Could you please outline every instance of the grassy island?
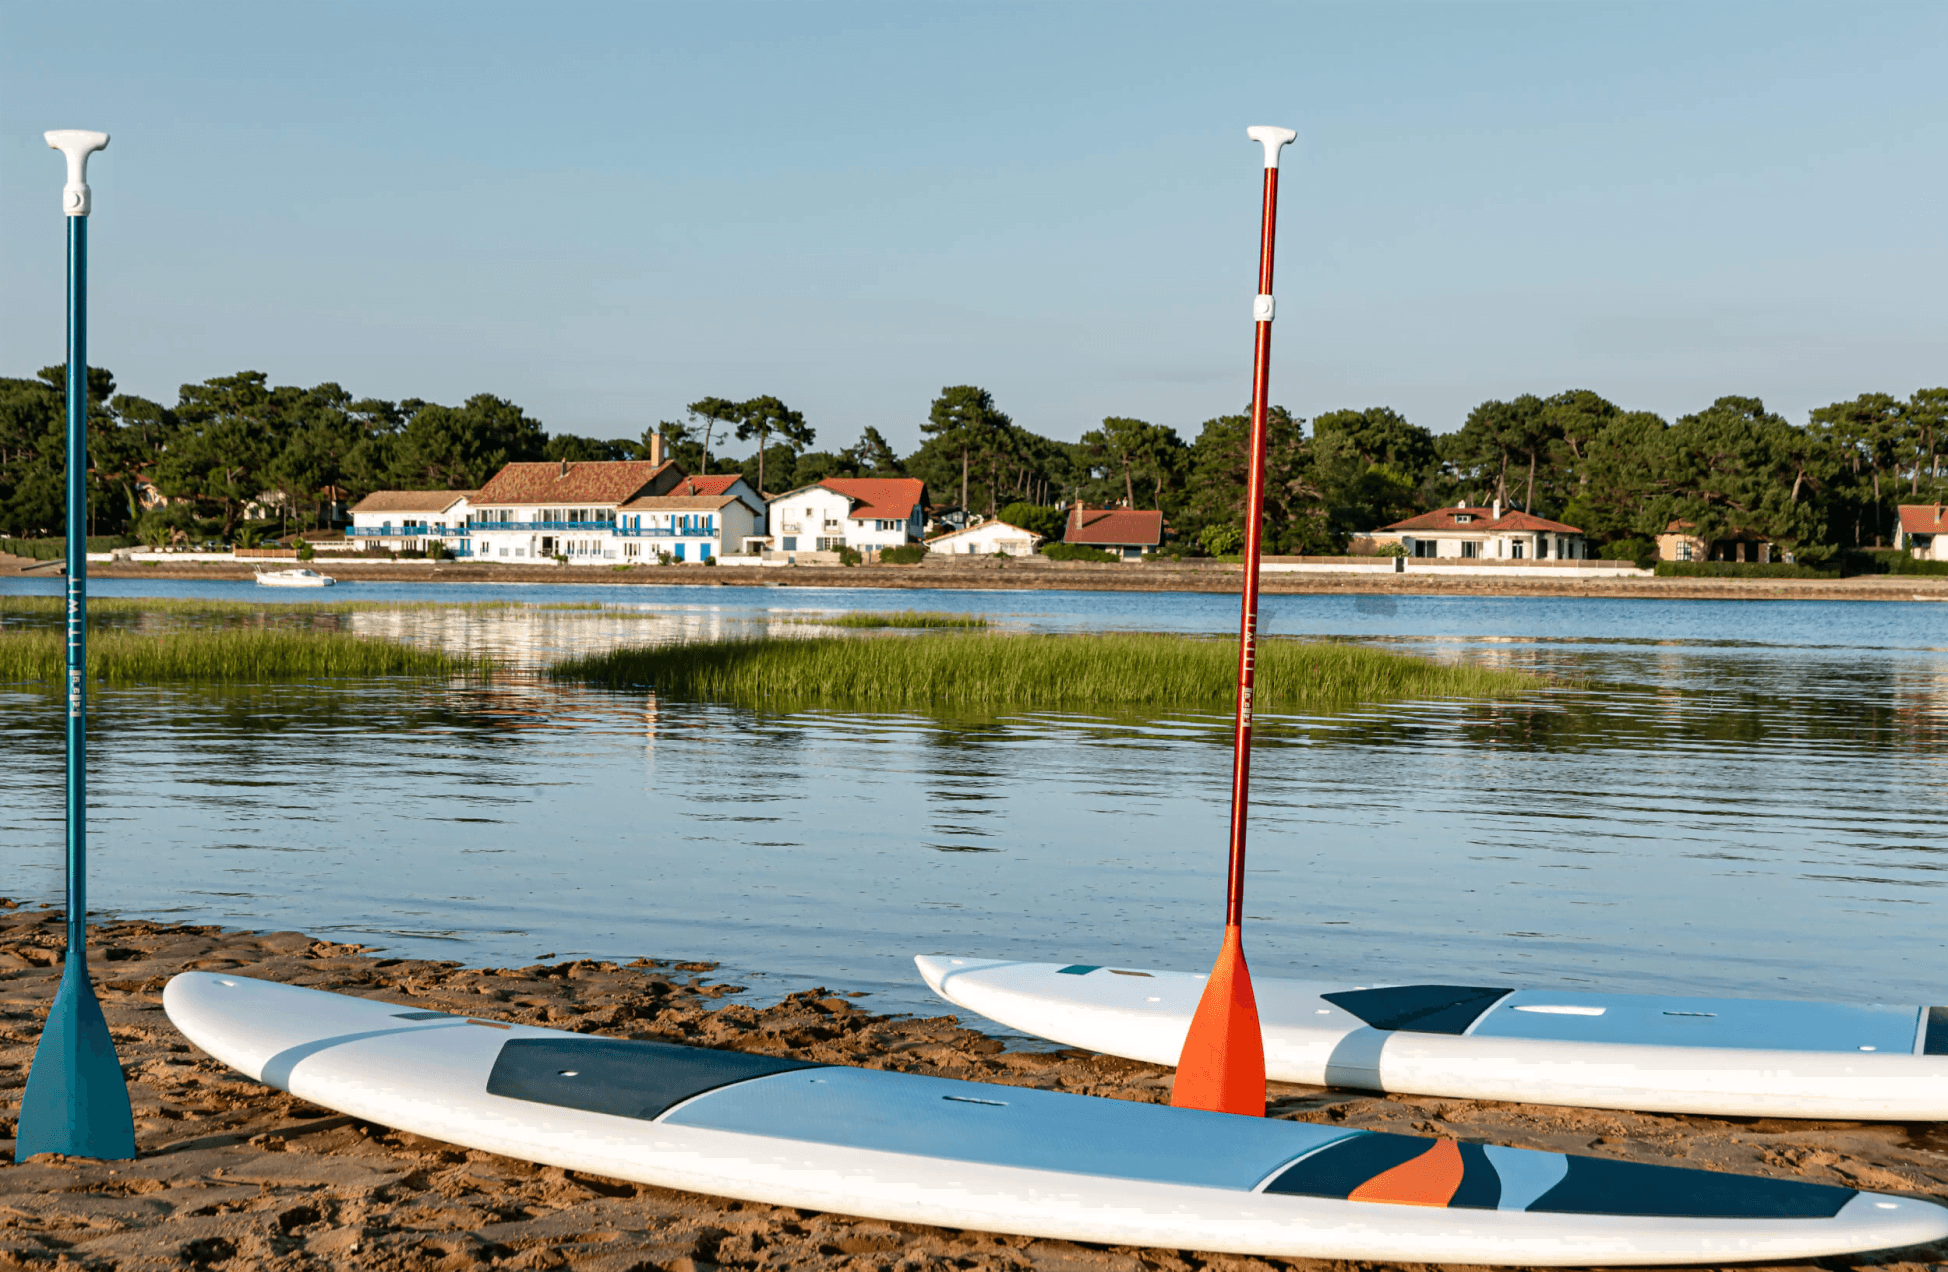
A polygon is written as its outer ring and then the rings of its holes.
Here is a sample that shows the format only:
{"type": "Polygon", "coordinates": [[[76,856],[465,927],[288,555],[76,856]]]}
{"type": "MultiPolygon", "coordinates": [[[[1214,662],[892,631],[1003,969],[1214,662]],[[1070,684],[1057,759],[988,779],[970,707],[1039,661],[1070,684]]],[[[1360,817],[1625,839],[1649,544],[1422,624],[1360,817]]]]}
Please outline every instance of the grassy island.
{"type": "MultiPolygon", "coordinates": [[[[559,662],[548,670],[553,678],[616,687],[648,687],[672,696],[757,704],[779,702],[896,708],[1014,708],[1046,706],[1157,708],[1224,707],[1235,700],[1236,644],[1230,639],[1168,634],[1016,635],[980,633],[923,638],[850,637],[731,639],[652,647],[633,647],[559,662]]],[[[1376,701],[1444,697],[1513,697],[1542,686],[1542,678],[1526,673],[1450,664],[1358,645],[1273,639],[1260,643],[1256,697],[1258,709],[1291,711],[1376,701]]]]}
{"type": "Polygon", "coordinates": [[[916,629],[951,628],[968,629],[985,628],[991,625],[987,618],[974,614],[906,610],[885,613],[873,612],[854,612],[826,617],[802,617],[789,620],[796,624],[866,629],[887,628],[916,629]]]}
{"type": "MultiPolygon", "coordinates": [[[[493,669],[492,660],[334,632],[251,627],[224,629],[186,629],[153,633],[115,630],[90,632],[87,648],[88,678],[113,684],[164,683],[245,683],[324,678],[480,675],[493,669]]],[[[65,674],[65,633],[50,629],[15,629],[0,637],[0,682],[39,681],[58,686],[65,674]]]]}

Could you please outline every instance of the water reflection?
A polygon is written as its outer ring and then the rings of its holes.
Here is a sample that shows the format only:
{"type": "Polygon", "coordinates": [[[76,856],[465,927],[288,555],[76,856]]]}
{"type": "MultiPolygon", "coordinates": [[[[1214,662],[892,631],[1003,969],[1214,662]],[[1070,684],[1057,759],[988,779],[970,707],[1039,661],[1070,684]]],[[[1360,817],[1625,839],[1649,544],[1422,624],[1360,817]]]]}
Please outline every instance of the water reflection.
{"type": "MultiPolygon", "coordinates": [[[[934,1011],[904,959],[926,949],[1199,968],[1214,954],[1229,777],[1229,714],[1217,710],[1134,718],[1072,711],[970,715],[761,711],[562,686],[520,673],[490,683],[101,688],[94,698],[91,774],[99,904],[108,909],[316,933],[479,962],[527,961],[542,953],[713,958],[782,992],[815,982],[878,990],[888,1005],[934,1011]]],[[[1395,631],[1341,635],[1553,675],[1559,686],[1524,703],[1406,703],[1331,714],[1261,717],[1249,901],[1253,963],[1262,973],[1373,979],[1411,977],[1941,1001],[1942,885],[1948,878],[1948,663],[1925,646],[1862,649],[1828,626],[1815,647],[1603,630],[1615,611],[1568,613],[1553,601],[1560,634],[1550,639],[1395,631]]],[[[662,605],[639,611],[473,611],[269,616],[489,652],[529,665],[610,642],[759,631],[804,610],[662,605]]],[[[9,895],[54,899],[59,887],[61,720],[44,690],[0,686],[0,721],[15,794],[0,815],[0,856],[9,895]]],[[[1195,629],[1174,598],[1149,598],[1153,626],[1195,629]]],[[[1084,624],[1073,613],[1019,623],[1061,629],[1084,624]]],[[[1419,622],[1405,597],[1393,623],[1419,622]]]]}

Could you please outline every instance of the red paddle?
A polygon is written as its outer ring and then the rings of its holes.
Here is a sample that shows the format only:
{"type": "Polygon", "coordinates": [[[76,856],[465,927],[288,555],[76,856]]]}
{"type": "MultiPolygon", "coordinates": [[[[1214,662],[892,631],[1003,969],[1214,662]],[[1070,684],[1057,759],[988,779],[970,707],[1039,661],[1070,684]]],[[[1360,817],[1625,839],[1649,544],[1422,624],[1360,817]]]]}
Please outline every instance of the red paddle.
{"type": "Polygon", "coordinates": [[[1172,1095],[1172,1105],[1252,1116],[1265,1115],[1265,1070],[1262,1034],[1242,945],[1243,892],[1268,401],[1269,345],[1274,308],[1272,292],[1279,154],[1283,146],[1295,140],[1296,133],[1280,127],[1260,126],[1247,129],[1248,136],[1264,146],[1265,160],[1259,284],[1253,307],[1256,324],[1250,459],[1245,527],[1244,570],[1225,933],[1222,947],[1184,1042],[1172,1095]]]}

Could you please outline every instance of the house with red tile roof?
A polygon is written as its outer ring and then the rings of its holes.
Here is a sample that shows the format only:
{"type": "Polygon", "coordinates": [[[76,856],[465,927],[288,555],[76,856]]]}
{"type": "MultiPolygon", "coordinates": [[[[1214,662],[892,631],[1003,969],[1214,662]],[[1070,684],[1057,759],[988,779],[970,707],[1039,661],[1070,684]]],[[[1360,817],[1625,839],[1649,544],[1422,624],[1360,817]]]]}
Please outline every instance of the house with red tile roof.
{"type": "Polygon", "coordinates": [[[1917,559],[1948,560],[1948,520],[1944,519],[1948,505],[1934,504],[1930,505],[1900,505],[1895,547],[1908,550],[1917,559]]]}
{"type": "Polygon", "coordinates": [[[1140,561],[1144,554],[1155,552],[1161,544],[1165,525],[1162,512],[1115,508],[1091,509],[1079,502],[1070,509],[1064,536],[1065,543],[1083,545],[1114,553],[1127,561],[1140,561]]]}
{"type": "Polygon", "coordinates": [[[561,461],[508,463],[472,498],[474,555],[477,559],[513,562],[565,557],[573,564],[623,563],[622,540],[616,533],[619,508],[636,499],[669,493],[686,474],[672,461],[561,461]]]}
{"type": "Polygon", "coordinates": [[[351,525],[345,533],[356,547],[382,547],[398,551],[423,550],[436,540],[452,555],[459,557],[471,556],[470,527],[473,491],[407,491],[385,490],[370,493],[351,508],[351,525]]]}
{"type": "Polygon", "coordinates": [[[772,556],[827,552],[848,548],[872,556],[884,549],[919,542],[924,530],[925,483],[912,478],[831,478],[770,498],[767,504],[772,556]]]}
{"type": "Polygon", "coordinates": [[[670,491],[671,496],[706,497],[732,496],[744,503],[759,522],[759,528],[753,533],[762,534],[762,520],[765,514],[765,501],[741,474],[727,474],[720,473],[700,476],[684,475],[670,491]]]}
{"type": "Polygon", "coordinates": [[[993,517],[925,539],[929,551],[938,553],[988,556],[997,555],[1025,557],[1033,556],[1044,536],[993,517]]]}
{"type": "Polygon", "coordinates": [[[1450,508],[1440,508],[1384,527],[1366,536],[1377,543],[1398,542],[1410,557],[1517,560],[1570,560],[1587,558],[1587,544],[1583,532],[1577,527],[1504,507],[1498,502],[1484,508],[1460,504],[1450,508]]]}

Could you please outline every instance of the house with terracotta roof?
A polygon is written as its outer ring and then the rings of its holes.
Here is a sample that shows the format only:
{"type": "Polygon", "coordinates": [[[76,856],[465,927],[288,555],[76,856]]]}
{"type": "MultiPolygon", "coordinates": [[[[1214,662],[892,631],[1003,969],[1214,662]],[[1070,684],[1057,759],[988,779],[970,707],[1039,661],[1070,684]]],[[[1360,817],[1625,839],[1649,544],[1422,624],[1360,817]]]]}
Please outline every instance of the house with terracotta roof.
{"type": "Polygon", "coordinates": [[[882,550],[921,541],[924,525],[925,483],[911,478],[830,478],[771,498],[768,502],[770,557],[793,559],[799,554],[850,549],[875,557],[882,550]]]}
{"type": "Polygon", "coordinates": [[[946,554],[1033,556],[1044,536],[996,518],[984,520],[928,538],[925,542],[929,551],[946,554]]]}
{"type": "Polygon", "coordinates": [[[1165,526],[1162,512],[1115,508],[1092,509],[1078,502],[1069,511],[1064,537],[1066,543],[1083,545],[1114,553],[1126,561],[1140,561],[1146,553],[1154,553],[1161,544],[1165,526]]]}
{"type": "Polygon", "coordinates": [[[671,563],[705,562],[724,555],[725,551],[741,552],[752,539],[762,540],[763,519],[740,496],[729,493],[713,495],[689,495],[687,477],[668,494],[643,496],[621,505],[616,512],[617,563],[666,559],[671,563]]]}
{"type": "Polygon", "coordinates": [[[1912,557],[1936,560],[1948,560],[1948,520],[1944,520],[1944,513],[1948,511],[1948,506],[1935,504],[1931,505],[1900,505],[1895,547],[1907,550],[1912,557]]]}
{"type": "Polygon", "coordinates": [[[512,562],[563,557],[571,564],[624,564],[623,540],[660,537],[651,535],[618,535],[621,506],[643,498],[668,494],[686,476],[673,461],[565,461],[508,463],[473,496],[473,554],[477,559],[512,562]]]}
{"type": "Polygon", "coordinates": [[[386,490],[372,492],[351,508],[351,524],[345,532],[353,547],[381,547],[399,551],[423,550],[436,541],[454,557],[472,556],[471,526],[472,501],[476,491],[406,491],[386,490]]]}
{"type": "Polygon", "coordinates": [[[1498,501],[1486,507],[1469,506],[1464,502],[1450,508],[1440,508],[1384,527],[1366,536],[1376,544],[1398,542],[1411,558],[1434,558],[1518,560],[1571,560],[1587,558],[1587,545],[1583,532],[1577,527],[1506,508],[1498,501]]]}

